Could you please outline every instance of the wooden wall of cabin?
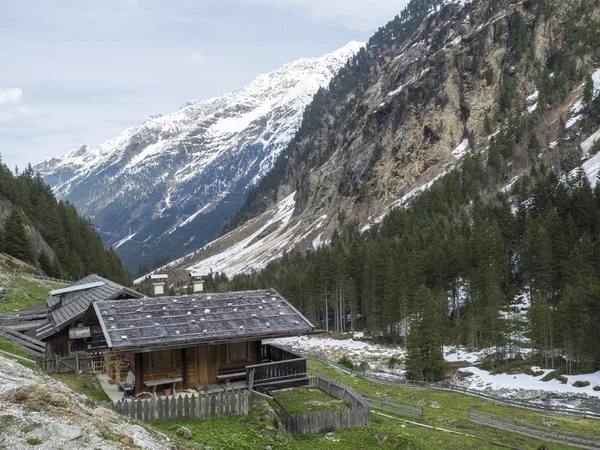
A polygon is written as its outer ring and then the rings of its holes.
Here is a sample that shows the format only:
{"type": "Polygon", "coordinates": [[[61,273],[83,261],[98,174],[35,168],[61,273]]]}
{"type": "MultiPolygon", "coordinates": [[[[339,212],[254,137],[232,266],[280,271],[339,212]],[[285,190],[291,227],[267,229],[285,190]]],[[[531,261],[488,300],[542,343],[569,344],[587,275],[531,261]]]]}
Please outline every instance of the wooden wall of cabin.
{"type": "Polygon", "coordinates": [[[252,365],[261,363],[261,341],[251,341],[247,342],[230,344],[222,344],[218,345],[218,369],[223,369],[242,368],[248,365],[252,365]],[[246,356],[239,358],[235,356],[240,354],[238,345],[245,345],[246,356]]]}
{"type": "MultiPolygon", "coordinates": [[[[183,355],[185,350],[177,349],[175,350],[168,350],[143,353],[139,353],[138,359],[135,365],[137,371],[141,372],[140,379],[141,382],[137,382],[138,375],[136,373],[136,393],[143,391],[152,391],[153,388],[148,388],[143,382],[154,380],[177,377],[183,377],[184,381],[176,384],[176,389],[180,390],[185,388],[184,385],[185,380],[184,373],[188,372],[184,368],[183,364],[184,360],[183,355]],[[138,384],[140,389],[138,392],[138,384]]],[[[157,386],[157,393],[164,388],[170,388],[171,385],[157,386]]]]}
{"type": "Polygon", "coordinates": [[[59,332],[49,337],[46,341],[46,357],[53,357],[57,356],[64,357],[69,355],[69,334],[68,329],[59,332]]]}
{"type": "MultiPolygon", "coordinates": [[[[190,348],[135,354],[135,360],[131,366],[135,368],[136,382],[135,394],[145,391],[149,391],[153,389],[145,387],[144,382],[152,380],[177,377],[182,377],[183,381],[176,384],[176,390],[192,389],[199,385],[216,383],[219,369],[243,368],[248,365],[261,363],[261,341],[246,342],[247,353],[245,359],[231,359],[234,354],[240,355],[238,349],[231,349],[235,344],[206,345],[190,348]]],[[[157,388],[157,392],[170,387],[168,384],[157,388]]]]}

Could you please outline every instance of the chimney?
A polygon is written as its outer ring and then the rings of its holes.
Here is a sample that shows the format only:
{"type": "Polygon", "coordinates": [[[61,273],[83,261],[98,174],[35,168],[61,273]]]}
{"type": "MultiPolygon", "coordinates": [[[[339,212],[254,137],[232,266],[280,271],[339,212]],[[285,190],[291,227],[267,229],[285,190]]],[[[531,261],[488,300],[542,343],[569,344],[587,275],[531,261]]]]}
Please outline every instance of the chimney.
{"type": "Polygon", "coordinates": [[[154,296],[165,296],[165,287],[167,283],[168,275],[166,274],[153,274],[149,276],[151,278],[154,290],[154,296]]]}
{"type": "Polygon", "coordinates": [[[189,275],[192,279],[193,289],[193,293],[195,294],[204,292],[204,282],[201,274],[197,272],[190,272],[189,275]]]}

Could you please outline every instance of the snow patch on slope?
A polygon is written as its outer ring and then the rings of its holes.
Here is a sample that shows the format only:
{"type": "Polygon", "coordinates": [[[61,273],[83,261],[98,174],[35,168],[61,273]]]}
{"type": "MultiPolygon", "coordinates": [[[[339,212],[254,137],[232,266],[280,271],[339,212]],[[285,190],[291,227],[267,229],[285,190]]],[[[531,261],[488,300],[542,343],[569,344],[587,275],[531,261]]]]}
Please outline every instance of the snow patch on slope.
{"type": "Polygon", "coordinates": [[[304,58],[288,64],[270,73],[257,76],[250,84],[236,91],[206,100],[190,103],[171,114],[150,117],[145,123],[128,129],[119,136],[93,148],[83,146],[58,158],[48,159],[35,167],[53,188],[58,198],[70,200],[81,213],[104,222],[95,224],[107,232],[107,244],[126,244],[128,235],[148,229],[154,238],[172,233],[217,206],[216,198],[223,200],[227,194],[243,194],[247,188],[262,178],[272,167],[276,159],[300,126],[304,110],[320,87],[327,86],[331,79],[365,43],[351,42],[340,49],[318,58],[304,58]],[[163,218],[158,229],[151,224],[158,217],[163,218]]]}
{"type": "Polygon", "coordinates": [[[566,376],[568,380],[567,384],[562,384],[559,380],[555,379],[545,382],[540,380],[548,373],[552,371],[551,369],[542,369],[534,366],[531,370],[538,371],[542,370],[543,374],[538,376],[534,376],[523,374],[492,374],[475,366],[471,366],[460,370],[473,373],[473,375],[460,380],[456,384],[472,389],[485,391],[486,390],[508,390],[512,392],[506,392],[506,396],[517,397],[524,391],[539,391],[556,392],[564,394],[585,394],[590,397],[600,398],[600,391],[594,391],[592,387],[600,385],[600,371],[594,373],[581,375],[570,375],[566,376]],[[590,382],[590,386],[578,388],[572,385],[577,381],[586,381],[590,382]]]}
{"type": "MultiPolygon", "coordinates": [[[[230,276],[240,273],[250,273],[265,267],[269,262],[281,256],[283,251],[288,245],[289,233],[285,233],[287,225],[291,218],[295,207],[294,192],[277,204],[274,216],[255,232],[245,239],[228,248],[223,252],[212,256],[198,263],[187,268],[198,273],[223,272],[230,276]],[[264,236],[265,231],[274,225],[278,228],[264,236]]],[[[215,244],[218,240],[204,247],[206,248],[215,244]]]]}
{"type": "MultiPolygon", "coordinates": [[[[582,112],[584,108],[583,99],[579,99],[573,107],[571,111],[571,117],[567,122],[565,126],[568,129],[573,127],[583,116],[582,112]]],[[[597,71],[593,73],[592,78],[594,85],[594,89],[593,96],[594,100],[600,92],[600,68],[597,71]]]]}

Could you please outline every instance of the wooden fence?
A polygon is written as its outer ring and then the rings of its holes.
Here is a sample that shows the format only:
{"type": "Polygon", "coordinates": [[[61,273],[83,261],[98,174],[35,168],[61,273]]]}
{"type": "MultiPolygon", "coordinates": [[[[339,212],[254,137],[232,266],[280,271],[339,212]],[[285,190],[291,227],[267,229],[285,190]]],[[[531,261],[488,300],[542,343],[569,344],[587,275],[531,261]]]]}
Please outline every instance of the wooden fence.
{"type": "Polygon", "coordinates": [[[69,280],[58,279],[51,277],[43,276],[31,273],[26,273],[16,272],[12,271],[0,270],[0,274],[4,274],[23,277],[37,279],[45,281],[50,281],[65,284],[70,284],[73,282],[69,280]]]}
{"type": "Polygon", "coordinates": [[[8,270],[0,270],[0,273],[6,275],[12,275],[20,277],[30,278],[34,278],[37,280],[49,281],[53,281],[57,283],[70,284],[73,282],[69,280],[63,280],[59,278],[54,278],[43,275],[36,275],[35,273],[15,272],[8,270]]]}
{"type": "Polygon", "coordinates": [[[43,342],[32,338],[26,335],[13,330],[4,326],[0,325],[0,336],[1,336],[7,339],[13,344],[18,347],[33,354],[33,355],[37,357],[41,357],[45,354],[45,350],[46,344],[43,342]]]}
{"type": "Polygon", "coordinates": [[[426,382],[407,380],[397,380],[393,381],[388,378],[379,377],[375,374],[369,374],[351,370],[332,361],[327,360],[319,355],[313,353],[291,349],[291,350],[308,358],[314,359],[335,368],[341,372],[353,375],[364,379],[382,384],[393,385],[400,385],[442,390],[450,392],[455,392],[486,400],[501,405],[515,407],[548,414],[578,418],[593,419],[600,420],[600,413],[593,411],[574,408],[564,408],[547,404],[537,403],[533,401],[525,400],[512,399],[495,395],[487,392],[456,386],[447,382],[426,382]]]}
{"type": "Polygon", "coordinates": [[[310,378],[310,387],[320,389],[332,396],[346,403],[351,406],[335,411],[317,412],[303,414],[291,414],[280,402],[273,398],[278,407],[277,409],[282,423],[288,432],[301,435],[323,433],[349,428],[369,425],[371,421],[371,416],[369,404],[357,393],[347,386],[330,380],[326,377],[318,376],[310,378]]]}
{"type": "Polygon", "coordinates": [[[367,394],[362,394],[369,404],[372,409],[376,409],[383,412],[400,416],[408,417],[414,419],[422,419],[423,415],[423,407],[421,406],[390,399],[375,396],[367,394]]]}
{"type": "Polygon", "coordinates": [[[46,373],[52,374],[76,372],[82,371],[88,373],[93,373],[93,363],[98,360],[98,357],[80,356],[77,353],[66,357],[55,356],[54,358],[43,359],[38,362],[40,369],[46,373]]]}
{"type": "Polygon", "coordinates": [[[469,409],[468,414],[469,423],[494,428],[499,430],[506,431],[562,445],[569,445],[577,448],[588,449],[596,449],[600,448],[600,436],[587,435],[541,426],[531,424],[513,419],[469,409]]]}
{"type": "Polygon", "coordinates": [[[248,391],[243,389],[213,393],[193,395],[184,395],[146,399],[125,400],[117,402],[103,402],[104,406],[125,416],[145,422],[164,422],[188,419],[203,419],[231,415],[246,415],[249,411],[249,404],[248,391]]]}

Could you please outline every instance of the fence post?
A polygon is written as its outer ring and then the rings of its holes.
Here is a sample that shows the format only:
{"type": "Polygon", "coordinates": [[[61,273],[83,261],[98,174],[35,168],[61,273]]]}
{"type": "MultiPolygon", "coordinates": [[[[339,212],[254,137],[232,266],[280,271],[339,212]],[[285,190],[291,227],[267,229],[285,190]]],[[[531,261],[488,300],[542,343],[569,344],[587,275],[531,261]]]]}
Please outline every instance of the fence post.
{"type": "Polygon", "coordinates": [[[162,399],[159,397],[157,402],[158,416],[158,421],[161,422],[164,420],[164,416],[163,403],[162,399]]]}

